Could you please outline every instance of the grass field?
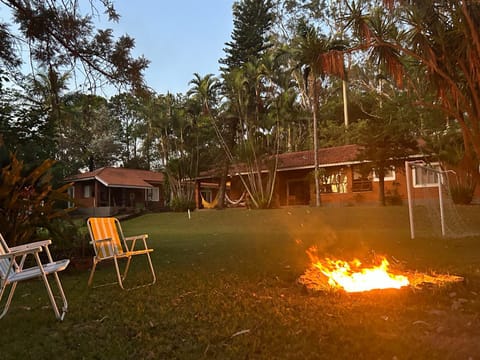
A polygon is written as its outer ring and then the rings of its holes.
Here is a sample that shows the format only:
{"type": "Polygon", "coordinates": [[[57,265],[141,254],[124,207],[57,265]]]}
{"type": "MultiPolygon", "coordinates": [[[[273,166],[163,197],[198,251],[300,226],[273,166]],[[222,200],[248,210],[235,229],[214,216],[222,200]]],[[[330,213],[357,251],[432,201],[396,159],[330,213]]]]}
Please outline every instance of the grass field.
{"type": "MultiPolygon", "coordinates": [[[[19,284],[10,312],[0,322],[0,359],[314,359],[476,359],[480,353],[480,236],[454,239],[443,239],[424,235],[414,240],[410,240],[407,209],[403,207],[373,207],[315,208],[300,207],[274,210],[214,210],[192,212],[190,220],[186,214],[172,213],[149,214],[122,222],[126,235],[149,232],[149,244],[154,248],[153,259],[158,279],[156,285],[127,292],[116,286],[86,288],[88,270],[76,270],[72,266],[61,275],[69,302],[69,311],[63,322],[56,322],[41,281],[19,284]],[[373,253],[396,259],[398,270],[456,274],[464,277],[465,281],[441,287],[427,286],[420,289],[380,290],[351,294],[340,291],[310,291],[296,281],[311,264],[305,250],[316,244],[320,255],[345,258],[367,258],[373,253]]],[[[469,227],[480,233],[480,206],[460,208],[462,217],[469,227]]],[[[135,259],[128,284],[134,284],[149,278],[144,259],[135,259]]],[[[97,269],[93,285],[114,279],[113,267],[106,263],[97,269]]]]}

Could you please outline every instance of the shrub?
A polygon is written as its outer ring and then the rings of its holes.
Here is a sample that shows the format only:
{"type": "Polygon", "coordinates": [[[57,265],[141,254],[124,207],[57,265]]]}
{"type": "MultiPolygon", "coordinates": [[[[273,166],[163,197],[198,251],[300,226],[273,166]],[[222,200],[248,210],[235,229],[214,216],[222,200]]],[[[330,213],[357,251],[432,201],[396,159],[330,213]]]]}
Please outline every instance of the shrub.
{"type": "Polygon", "coordinates": [[[399,185],[401,185],[397,182],[395,182],[392,189],[387,191],[385,195],[385,201],[387,205],[402,205],[403,201],[401,196],[398,190],[399,185]]]}
{"type": "Polygon", "coordinates": [[[460,183],[455,185],[451,185],[451,193],[453,201],[456,204],[463,204],[465,205],[470,204],[473,198],[474,193],[475,189],[475,183],[471,183],[465,184],[460,183]]]}
{"type": "Polygon", "coordinates": [[[185,212],[189,210],[193,211],[196,207],[195,201],[192,199],[185,198],[181,197],[176,197],[174,198],[173,198],[170,204],[172,211],[177,212],[185,212]]]}
{"type": "Polygon", "coordinates": [[[23,162],[19,161],[14,154],[10,154],[9,163],[0,169],[0,229],[11,246],[29,242],[40,238],[40,229],[45,228],[51,233],[55,233],[56,219],[68,218],[68,210],[59,207],[59,203],[68,201],[67,191],[71,184],[54,189],[51,183],[52,179],[50,171],[54,163],[54,160],[45,160],[41,165],[30,170],[25,168],[23,162]]]}

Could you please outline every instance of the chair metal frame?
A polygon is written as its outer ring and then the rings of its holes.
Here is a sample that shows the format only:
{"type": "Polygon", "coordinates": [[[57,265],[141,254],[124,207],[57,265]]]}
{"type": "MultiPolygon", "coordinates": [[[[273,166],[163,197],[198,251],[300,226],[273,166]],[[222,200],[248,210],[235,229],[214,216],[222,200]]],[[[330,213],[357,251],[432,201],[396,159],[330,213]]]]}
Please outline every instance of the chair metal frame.
{"type": "Polygon", "coordinates": [[[125,237],[119,220],[113,217],[92,217],[87,220],[87,225],[95,254],[93,258],[93,262],[92,267],[88,281],[88,286],[92,286],[93,278],[97,264],[106,260],[113,260],[117,277],[117,282],[99,285],[96,287],[114,284],[118,283],[121,288],[125,290],[131,290],[152,285],[156,282],[156,277],[150,254],[153,250],[147,244],[148,234],[125,237]],[[130,288],[126,288],[123,283],[127,276],[131,263],[132,257],[137,255],[146,255],[152,276],[151,282],[130,288]],[[122,275],[121,273],[118,259],[128,259],[122,275]],[[144,248],[136,250],[137,239],[142,244],[144,248]]]}
{"type": "Polygon", "coordinates": [[[10,290],[3,308],[0,319],[4,317],[8,311],[18,283],[22,281],[38,278],[42,279],[46,288],[51,305],[57,319],[62,321],[68,309],[68,304],[58,273],[66,269],[70,261],[69,259],[65,259],[54,261],[49,250],[50,240],[39,241],[13,247],[9,247],[0,233],[0,303],[8,286],[11,285],[10,290]],[[55,299],[55,297],[47,277],[49,275],[53,275],[59,293],[63,304],[60,312],[55,299]],[[29,255],[33,256],[36,264],[35,266],[24,268],[25,262],[29,255]],[[44,251],[48,262],[42,262],[39,254],[44,251]]]}

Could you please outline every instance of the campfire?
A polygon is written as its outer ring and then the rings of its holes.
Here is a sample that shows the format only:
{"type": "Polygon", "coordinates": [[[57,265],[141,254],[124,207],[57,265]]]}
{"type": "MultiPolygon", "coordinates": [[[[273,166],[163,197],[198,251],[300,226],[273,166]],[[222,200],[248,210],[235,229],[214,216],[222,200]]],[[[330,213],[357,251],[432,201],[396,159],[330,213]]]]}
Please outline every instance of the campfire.
{"type": "Polygon", "coordinates": [[[350,261],[326,258],[327,259],[320,260],[317,254],[317,250],[313,247],[306,251],[312,262],[311,267],[300,277],[299,282],[308,288],[314,290],[341,289],[347,292],[360,292],[378,289],[399,289],[406,286],[419,287],[427,283],[439,285],[451,282],[456,282],[463,281],[463,277],[452,275],[415,273],[394,271],[390,269],[390,264],[386,257],[375,257],[375,264],[366,266],[359,259],[354,259],[350,261]]]}

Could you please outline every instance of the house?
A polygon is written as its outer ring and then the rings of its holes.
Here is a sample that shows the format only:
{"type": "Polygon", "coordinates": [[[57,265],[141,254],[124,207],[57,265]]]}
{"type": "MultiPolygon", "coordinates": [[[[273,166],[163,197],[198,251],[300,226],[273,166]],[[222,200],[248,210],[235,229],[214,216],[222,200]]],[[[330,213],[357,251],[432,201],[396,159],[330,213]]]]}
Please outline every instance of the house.
{"type": "MultiPolygon", "coordinates": [[[[345,206],[359,204],[374,204],[379,202],[379,179],[370,162],[358,160],[358,154],[360,149],[358,145],[346,145],[335,147],[318,149],[318,155],[321,205],[332,206],[345,206]]],[[[314,151],[305,151],[279,154],[274,193],[274,206],[310,205],[315,205],[314,158],[314,151]]],[[[385,195],[387,203],[398,204],[407,200],[407,183],[404,161],[400,161],[389,170],[384,178],[385,195]]],[[[413,184],[413,196],[418,199],[437,195],[437,178],[418,169],[413,169],[411,176],[413,184]]],[[[197,206],[201,207],[202,201],[213,201],[218,191],[219,177],[215,175],[215,171],[207,171],[197,178],[197,206]]],[[[240,177],[249,174],[243,166],[236,166],[230,170],[229,178],[227,184],[227,194],[229,198],[238,199],[243,195],[244,189],[240,177]]],[[[474,199],[480,199],[480,190],[478,186],[474,199]]],[[[412,160],[422,158],[413,155],[412,160]]]]}
{"type": "Polygon", "coordinates": [[[72,181],[73,185],[70,189],[70,195],[74,200],[79,212],[86,215],[106,216],[110,216],[120,212],[134,212],[145,208],[154,209],[159,209],[165,207],[164,190],[164,175],[158,172],[136,169],[105,167],[92,171],[71,176],[65,179],[68,183],[72,181]]]}

